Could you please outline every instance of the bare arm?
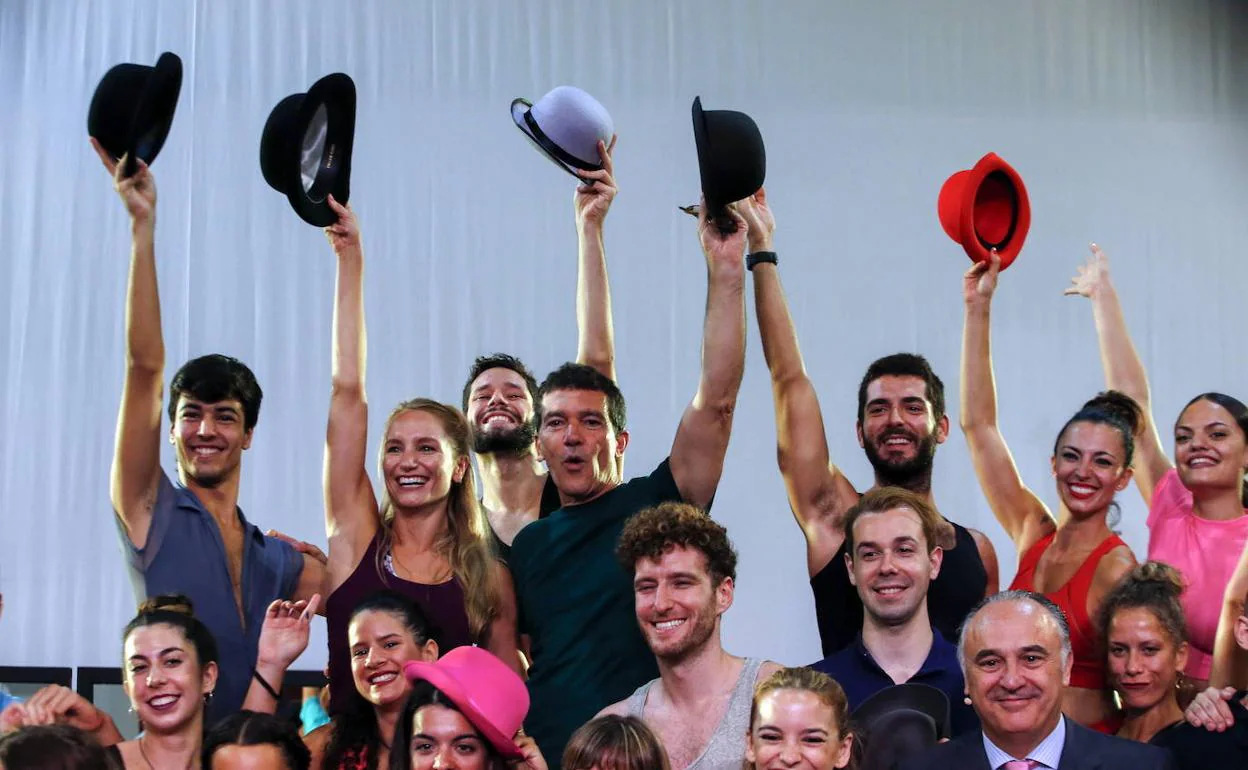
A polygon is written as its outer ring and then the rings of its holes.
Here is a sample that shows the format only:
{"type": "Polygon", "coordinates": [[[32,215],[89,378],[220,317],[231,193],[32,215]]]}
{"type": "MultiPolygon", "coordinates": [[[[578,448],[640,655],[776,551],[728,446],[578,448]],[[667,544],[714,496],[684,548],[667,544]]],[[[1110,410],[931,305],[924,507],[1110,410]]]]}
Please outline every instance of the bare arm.
{"type": "MultiPolygon", "coordinates": [[[[835,555],[844,541],[843,517],[857,499],[857,492],[841,472],[831,464],[822,415],[815,389],[805,370],[796,333],[776,264],[758,263],[753,270],[754,301],[764,355],[771,379],[777,436],[777,457],[791,509],[806,538],[809,573],[813,576],[822,570],[835,555]]],[[[749,227],[750,253],[772,250],[773,217],[766,203],[766,191],[760,190],[751,202],[739,208],[749,227]]]]}
{"type": "Polygon", "coordinates": [[[1248,633],[1248,622],[1245,618],[1245,601],[1248,596],[1248,543],[1245,548],[1224,591],[1223,606],[1216,632],[1209,686],[1221,688],[1231,686],[1237,689],[1248,689],[1248,650],[1238,645],[1235,634],[1237,625],[1243,624],[1244,631],[1248,633]]]}
{"type": "Polygon", "coordinates": [[[1152,412],[1150,389],[1146,372],[1129,334],[1118,296],[1110,278],[1108,259],[1102,250],[1093,243],[1092,254],[1087,264],[1078,268],[1078,273],[1064,294],[1085,296],[1092,300],[1095,325],[1107,387],[1121,392],[1133,399],[1140,407],[1143,419],[1137,437],[1133,467],[1136,485],[1146,504],[1150,504],[1157,482],[1174,466],[1166,454],[1152,412]]]}
{"type": "Polygon", "coordinates": [[[985,597],[991,596],[999,592],[999,565],[995,549],[992,543],[985,534],[977,530],[968,528],[985,569],[986,575],[985,597]]]}
{"type": "Polygon", "coordinates": [[[115,161],[93,138],[92,145],[110,174],[131,218],[132,246],[128,280],[125,323],[126,339],[126,368],[116,432],[114,454],[110,474],[110,497],[115,512],[126,528],[130,542],[139,549],[146,545],[160,472],[161,418],[164,364],[165,360],[154,252],[156,190],[154,178],[145,163],[138,161],[138,171],[129,178],[123,177],[124,161],[115,161]]]}
{"type": "Polygon", "coordinates": [[[349,577],[362,557],[378,526],[378,508],[366,470],[367,404],[365,388],[366,335],[363,302],[363,250],[356,218],[349,208],[341,206],[331,198],[331,204],[339,215],[339,222],[325,229],[338,259],[338,268],[334,312],[331,398],[326,440],[324,478],[326,529],[329,542],[329,591],[333,590],[349,577]]]}
{"type": "Polygon", "coordinates": [[[701,376],[697,392],[682,418],[671,449],[671,472],[683,499],[705,509],[712,500],[721,475],[744,366],[744,253],[747,225],[738,213],[731,213],[738,226],[736,232],[725,235],[707,218],[704,206],[699,223],[700,236],[708,267],[708,292],[704,327],[701,376]]]}
{"type": "Polygon", "coordinates": [[[578,363],[590,366],[612,380],[616,381],[614,341],[611,302],[602,223],[618,190],[613,174],[612,152],[615,145],[615,137],[608,148],[599,142],[598,149],[603,161],[603,169],[595,172],[582,172],[582,177],[588,182],[577,187],[574,200],[578,238],[577,320],[578,330],[578,363]]]}
{"type": "Polygon", "coordinates": [[[990,303],[996,284],[999,261],[994,255],[993,264],[977,263],[964,276],[965,315],[961,367],[961,400],[960,419],[980,485],[996,517],[1013,541],[1020,555],[1055,525],[1045,505],[1023,483],[997,423],[997,403],[990,348],[990,303]]]}
{"type": "Polygon", "coordinates": [[[500,562],[495,565],[496,578],[499,589],[499,607],[497,613],[491,622],[487,639],[487,649],[523,676],[525,671],[518,650],[517,611],[514,583],[507,567],[500,562]]]}
{"type": "Polygon", "coordinates": [[[263,685],[254,675],[247,692],[242,709],[266,713],[275,713],[278,702],[264,685],[265,683],[276,692],[281,694],[285,672],[304,651],[308,645],[311,619],[315,614],[322,598],[317,593],[310,600],[296,602],[277,600],[270,604],[265,615],[259,639],[255,673],[265,681],[263,685]]]}

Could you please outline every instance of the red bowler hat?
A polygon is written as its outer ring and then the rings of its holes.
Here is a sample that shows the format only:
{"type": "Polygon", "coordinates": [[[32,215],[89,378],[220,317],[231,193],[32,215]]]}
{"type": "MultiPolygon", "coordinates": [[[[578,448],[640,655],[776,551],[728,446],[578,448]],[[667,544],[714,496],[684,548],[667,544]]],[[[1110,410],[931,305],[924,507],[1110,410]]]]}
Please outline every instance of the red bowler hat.
{"type": "Polygon", "coordinates": [[[1022,179],[1012,167],[994,153],[987,153],[972,169],[959,171],[947,179],[940,191],[938,199],[938,215],[943,228],[950,238],[961,245],[972,260],[978,262],[989,262],[991,249],[996,249],[1000,257],[1002,271],[1019,255],[1029,229],[1031,217],[1029,201],[1022,179]]]}

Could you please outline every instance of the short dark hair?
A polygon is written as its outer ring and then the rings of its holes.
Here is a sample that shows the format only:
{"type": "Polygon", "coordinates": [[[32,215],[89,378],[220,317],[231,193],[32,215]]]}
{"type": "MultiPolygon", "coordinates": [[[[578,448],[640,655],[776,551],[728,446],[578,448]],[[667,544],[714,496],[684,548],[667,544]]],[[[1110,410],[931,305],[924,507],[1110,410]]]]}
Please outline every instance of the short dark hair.
{"type": "Polygon", "coordinates": [[[219,662],[218,649],[215,638],[205,624],[194,615],[192,601],[183,595],[170,594],[156,596],[144,601],[139,607],[137,615],[129,622],[123,631],[122,637],[123,643],[136,629],[160,624],[172,626],[179,629],[194,648],[200,666],[219,662]]]}
{"type": "Polygon", "coordinates": [[[844,521],[846,551],[851,559],[855,558],[854,552],[855,544],[853,529],[857,519],[864,515],[884,512],[901,508],[912,510],[919,518],[928,554],[937,547],[938,534],[942,516],[923,497],[904,489],[896,487],[881,487],[869,490],[846,514],[844,521]]]}
{"type": "Polygon", "coordinates": [[[311,759],[310,753],[293,724],[275,715],[243,710],[231,715],[213,727],[205,736],[202,751],[202,765],[205,770],[211,770],[213,754],[221,747],[231,745],[247,746],[272,745],[279,749],[288,770],[309,770],[311,759]]]}
{"type": "Polygon", "coordinates": [[[528,368],[516,357],[503,353],[493,353],[493,354],[477,357],[470,368],[468,377],[464,385],[462,395],[462,410],[467,413],[473,382],[484,372],[490,369],[499,368],[507,369],[515,372],[522,377],[531,398],[536,405],[538,398],[538,387],[534,376],[528,368]]]}
{"type": "Polygon", "coordinates": [[[569,362],[564,364],[549,374],[541,383],[535,403],[535,412],[534,419],[536,428],[540,432],[543,416],[542,399],[549,393],[561,390],[583,390],[603,393],[607,399],[608,418],[617,435],[625,429],[626,421],[626,408],[624,396],[614,381],[591,366],[569,362]]]}
{"type": "Polygon", "coordinates": [[[636,563],[643,558],[657,560],[670,549],[677,547],[696,549],[705,556],[710,574],[717,585],[727,578],[736,579],[737,555],[730,542],[725,528],[700,509],[687,503],[668,501],[638,512],[628,520],[619,538],[616,553],[620,564],[629,575],[635,574],[636,563]]]}
{"type": "Polygon", "coordinates": [[[921,378],[925,383],[925,396],[930,403],[934,418],[938,421],[945,416],[945,399],[943,383],[923,356],[907,353],[896,353],[876,360],[868,368],[861,381],[858,393],[858,422],[864,419],[867,400],[867,391],[870,383],[884,376],[911,376],[921,378]]]}
{"type": "Polygon", "coordinates": [[[176,410],[179,399],[184,395],[205,403],[214,403],[236,398],[242,405],[245,431],[251,431],[257,423],[263,394],[253,372],[238,359],[219,354],[210,354],[193,359],[185,363],[175,374],[171,382],[168,405],[168,415],[171,422],[176,420],[176,410]]]}
{"type": "Polygon", "coordinates": [[[102,770],[116,767],[102,746],[78,729],[62,724],[23,727],[0,738],[0,765],[8,770],[102,770]]]}

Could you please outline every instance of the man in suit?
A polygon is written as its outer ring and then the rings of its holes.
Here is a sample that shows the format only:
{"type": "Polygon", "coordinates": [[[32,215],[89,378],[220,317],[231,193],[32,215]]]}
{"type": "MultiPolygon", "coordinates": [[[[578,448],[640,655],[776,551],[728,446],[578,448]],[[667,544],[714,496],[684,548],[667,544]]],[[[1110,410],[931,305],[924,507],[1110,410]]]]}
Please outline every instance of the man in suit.
{"type": "Polygon", "coordinates": [[[1174,766],[1169,754],[1162,749],[1093,732],[1061,715],[1062,694],[1071,676],[1070,632],[1061,610],[1043,595],[1022,591],[1006,591],[985,599],[969,616],[964,625],[958,647],[971,701],[982,722],[982,732],[969,733],[901,763],[900,770],[933,770],[956,767],[977,770],[1112,770],[1171,770],[1174,766]]]}

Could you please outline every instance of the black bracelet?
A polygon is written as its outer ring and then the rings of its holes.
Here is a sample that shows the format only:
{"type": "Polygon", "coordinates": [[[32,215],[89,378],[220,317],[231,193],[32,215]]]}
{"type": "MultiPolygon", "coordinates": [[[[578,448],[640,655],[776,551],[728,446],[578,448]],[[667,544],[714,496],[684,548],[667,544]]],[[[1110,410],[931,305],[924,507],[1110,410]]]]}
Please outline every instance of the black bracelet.
{"type": "Polygon", "coordinates": [[[275,701],[281,701],[281,696],[272,686],[269,682],[264,679],[257,670],[253,668],[253,678],[260,683],[265,691],[272,696],[275,701]]]}
{"type": "Polygon", "coordinates": [[[757,251],[746,256],[746,265],[748,269],[752,271],[757,264],[762,263],[769,263],[774,265],[778,265],[778,258],[776,252],[772,251],[757,251]]]}

